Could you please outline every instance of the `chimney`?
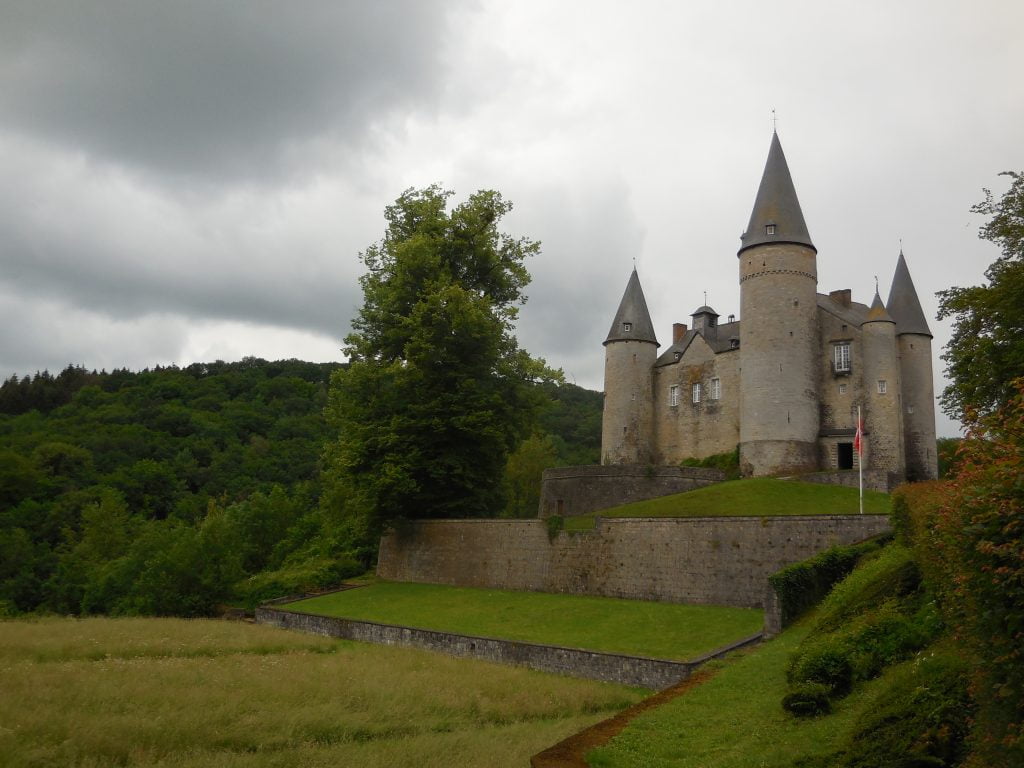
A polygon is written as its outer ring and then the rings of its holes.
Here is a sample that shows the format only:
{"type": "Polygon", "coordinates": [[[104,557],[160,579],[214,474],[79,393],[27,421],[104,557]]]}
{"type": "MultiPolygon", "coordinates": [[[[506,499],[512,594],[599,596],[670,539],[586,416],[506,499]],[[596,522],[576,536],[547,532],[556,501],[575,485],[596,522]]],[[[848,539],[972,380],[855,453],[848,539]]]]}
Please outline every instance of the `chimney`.
{"type": "Polygon", "coordinates": [[[850,307],[852,299],[851,297],[852,289],[843,289],[841,290],[831,291],[828,296],[837,303],[845,307],[850,307]]]}
{"type": "Polygon", "coordinates": [[[672,336],[673,344],[677,344],[681,342],[688,330],[687,324],[681,323],[674,323],[672,336]]]}

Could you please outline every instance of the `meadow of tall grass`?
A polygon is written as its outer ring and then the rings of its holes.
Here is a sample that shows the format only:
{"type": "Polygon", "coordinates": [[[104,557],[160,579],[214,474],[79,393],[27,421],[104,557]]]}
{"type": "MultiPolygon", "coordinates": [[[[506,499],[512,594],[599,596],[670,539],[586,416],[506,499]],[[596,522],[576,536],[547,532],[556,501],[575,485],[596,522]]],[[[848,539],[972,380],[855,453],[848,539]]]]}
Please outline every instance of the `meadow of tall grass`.
{"type": "Polygon", "coordinates": [[[645,691],[426,653],[294,634],[268,627],[204,620],[92,618],[0,621],[0,761],[6,766],[340,766],[523,766],[533,753],[641,699],[645,691]]]}

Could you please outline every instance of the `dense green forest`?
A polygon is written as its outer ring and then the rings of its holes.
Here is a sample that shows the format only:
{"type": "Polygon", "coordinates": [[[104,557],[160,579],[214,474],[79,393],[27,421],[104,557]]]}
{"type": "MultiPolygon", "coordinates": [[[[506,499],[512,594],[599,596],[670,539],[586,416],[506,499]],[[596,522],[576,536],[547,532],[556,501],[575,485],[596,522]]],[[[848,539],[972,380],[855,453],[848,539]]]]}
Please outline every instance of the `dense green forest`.
{"type": "MultiPolygon", "coordinates": [[[[90,372],[72,365],[57,375],[13,376],[0,386],[0,614],[38,610],[71,613],[206,615],[230,604],[248,604],[269,597],[337,582],[370,566],[373,550],[354,541],[342,512],[321,503],[321,456],[329,435],[324,413],[330,376],[340,365],[248,358],[236,363],[219,362],[139,371],[90,372]]],[[[494,514],[533,516],[540,470],[558,464],[596,462],[599,453],[601,394],[570,385],[541,385],[550,402],[541,414],[535,434],[511,457],[505,483],[508,505],[494,514]]]]}

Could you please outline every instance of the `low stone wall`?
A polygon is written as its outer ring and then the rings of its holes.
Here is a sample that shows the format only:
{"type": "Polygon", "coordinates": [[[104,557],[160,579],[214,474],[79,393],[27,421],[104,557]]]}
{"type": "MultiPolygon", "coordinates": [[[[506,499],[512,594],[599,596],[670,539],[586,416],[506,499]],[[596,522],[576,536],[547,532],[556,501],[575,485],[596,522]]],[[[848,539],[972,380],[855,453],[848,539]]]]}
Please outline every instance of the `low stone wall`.
{"type": "Polygon", "coordinates": [[[261,607],[256,610],[256,622],[327,636],[394,646],[419,648],[461,657],[468,657],[504,664],[523,666],[542,671],[661,690],[688,677],[694,669],[711,659],[760,640],[760,633],[691,661],[674,661],[472,636],[288,611],[269,607],[261,607]]]}
{"type": "Polygon", "coordinates": [[[722,481],[725,473],[715,469],[669,466],[627,465],[588,465],[547,469],[543,473],[539,517],[561,516],[568,517],[582,515],[623,504],[687,491],[722,481]]]}
{"type": "Polygon", "coordinates": [[[418,521],[401,532],[381,537],[377,575],[388,580],[561,593],[584,594],[667,602],[764,608],[767,577],[785,566],[808,558],[836,544],[852,544],[889,530],[889,517],[873,515],[687,518],[598,518],[594,531],[550,534],[545,520],[470,520],[418,521]]]}
{"type": "MultiPolygon", "coordinates": [[[[805,482],[834,485],[859,488],[860,479],[858,470],[835,470],[797,475],[788,479],[805,482]]],[[[890,493],[904,481],[899,474],[882,470],[864,470],[863,481],[865,489],[890,493]]]]}

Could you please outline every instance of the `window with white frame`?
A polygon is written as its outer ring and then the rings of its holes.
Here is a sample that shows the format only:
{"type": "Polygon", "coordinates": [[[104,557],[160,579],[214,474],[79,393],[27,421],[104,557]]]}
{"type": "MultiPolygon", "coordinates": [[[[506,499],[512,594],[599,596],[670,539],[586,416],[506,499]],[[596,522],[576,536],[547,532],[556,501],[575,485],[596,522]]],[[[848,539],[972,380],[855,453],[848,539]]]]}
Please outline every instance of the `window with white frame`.
{"type": "Polygon", "coordinates": [[[628,322],[623,322],[622,325],[622,331],[625,332],[630,332],[632,329],[632,324],[628,322]]]}
{"type": "Polygon", "coordinates": [[[680,397],[679,398],[679,394],[680,387],[677,385],[671,385],[669,388],[669,403],[672,408],[678,406],[680,397]]]}
{"type": "Polygon", "coordinates": [[[838,385],[838,388],[839,394],[846,394],[847,392],[847,385],[846,383],[842,383],[838,385]]]}
{"type": "Polygon", "coordinates": [[[692,386],[692,402],[696,404],[701,401],[701,383],[694,383],[692,386]]]}
{"type": "Polygon", "coordinates": [[[887,391],[887,384],[886,380],[877,380],[877,390],[879,394],[885,394],[887,391]]]}
{"type": "Polygon", "coordinates": [[[719,400],[721,396],[721,384],[719,378],[712,378],[710,384],[710,392],[709,396],[711,400],[719,400]]]}
{"type": "Polygon", "coordinates": [[[851,368],[850,346],[849,342],[841,342],[834,345],[834,367],[836,372],[850,372],[851,368]]]}

